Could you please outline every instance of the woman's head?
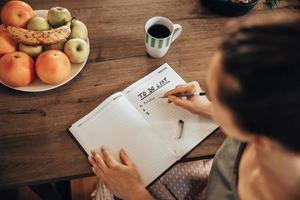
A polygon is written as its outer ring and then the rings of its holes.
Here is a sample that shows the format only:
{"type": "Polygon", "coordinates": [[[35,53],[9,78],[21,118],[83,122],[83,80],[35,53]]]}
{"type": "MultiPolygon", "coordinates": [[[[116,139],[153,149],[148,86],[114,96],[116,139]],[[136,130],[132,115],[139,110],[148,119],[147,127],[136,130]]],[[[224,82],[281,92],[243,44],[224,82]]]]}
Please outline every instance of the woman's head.
{"type": "Polygon", "coordinates": [[[290,150],[300,153],[300,42],[300,17],[288,18],[284,17],[280,20],[272,19],[258,23],[249,22],[236,28],[224,39],[214,60],[209,78],[209,88],[212,94],[213,108],[213,114],[217,121],[222,124],[229,135],[237,136],[241,138],[253,135],[260,135],[275,140],[290,150]],[[239,135],[238,132],[248,133],[239,135]]]}

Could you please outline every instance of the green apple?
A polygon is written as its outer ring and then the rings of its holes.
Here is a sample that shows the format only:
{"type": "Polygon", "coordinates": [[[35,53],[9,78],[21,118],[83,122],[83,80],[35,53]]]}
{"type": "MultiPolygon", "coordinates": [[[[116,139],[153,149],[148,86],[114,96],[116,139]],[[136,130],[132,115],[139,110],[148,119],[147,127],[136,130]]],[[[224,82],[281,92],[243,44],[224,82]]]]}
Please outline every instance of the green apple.
{"type": "Polygon", "coordinates": [[[72,17],[70,11],[68,9],[60,7],[52,7],[48,12],[47,18],[50,25],[55,28],[59,27],[64,25],[72,20],[72,17]]]}
{"type": "Polygon", "coordinates": [[[64,51],[72,63],[81,63],[85,61],[88,57],[89,53],[89,47],[88,43],[84,40],[79,38],[75,38],[73,39],[69,39],[71,40],[67,41],[64,47],[64,51]]]}
{"type": "Polygon", "coordinates": [[[70,38],[79,38],[85,40],[87,39],[88,35],[88,31],[86,25],[82,22],[78,20],[74,19],[73,21],[72,19],[71,27],[71,31],[70,38]]]}
{"type": "Polygon", "coordinates": [[[51,28],[46,19],[42,17],[36,16],[37,17],[33,17],[29,22],[27,26],[27,29],[37,31],[42,31],[49,30],[51,28]]]}
{"type": "Polygon", "coordinates": [[[50,45],[44,46],[44,49],[47,50],[58,50],[62,51],[64,50],[64,46],[67,40],[65,40],[67,39],[63,40],[57,43],[50,45]]]}
{"type": "Polygon", "coordinates": [[[41,47],[43,46],[31,46],[25,45],[21,43],[19,43],[19,51],[23,52],[34,58],[38,56],[41,52],[42,53],[43,48],[41,47]]]}

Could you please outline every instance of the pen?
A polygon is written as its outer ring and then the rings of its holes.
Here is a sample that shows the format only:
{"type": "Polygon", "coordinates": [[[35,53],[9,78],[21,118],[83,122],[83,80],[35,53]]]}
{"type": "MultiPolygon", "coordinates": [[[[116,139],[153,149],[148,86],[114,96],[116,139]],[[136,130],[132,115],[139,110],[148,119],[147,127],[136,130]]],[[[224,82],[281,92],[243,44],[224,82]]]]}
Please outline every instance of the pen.
{"type": "Polygon", "coordinates": [[[178,123],[180,129],[178,138],[176,139],[181,139],[183,134],[184,122],[183,120],[179,120],[178,123]]]}
{"type": "MultiPolygon", "coordinates": [[[[203,96],[207,94],[204,92],[200,92],[198,93],[191,93],[193,94],[189,93],[183,93],[174,95],[174,96],[179,97],[187,97],[187,98],[195,96],[203,96]]],[[[168,96],[162,96],[164,97],[159,97],[162,98],[168,98],[168,96]]]]}

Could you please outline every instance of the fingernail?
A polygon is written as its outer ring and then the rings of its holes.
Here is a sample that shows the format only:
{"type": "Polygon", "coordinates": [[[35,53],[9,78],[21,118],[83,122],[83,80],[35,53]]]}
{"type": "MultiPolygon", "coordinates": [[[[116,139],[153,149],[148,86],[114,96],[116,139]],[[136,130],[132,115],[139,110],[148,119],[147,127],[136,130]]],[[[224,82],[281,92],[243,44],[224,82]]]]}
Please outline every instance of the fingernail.
{"type": "Polygon", "coordinates": [[[126,155],[126,153],[124,149],[123,148],[119,151],[122,153],[126,155]]]}
{"type": "Polygon", "coordinates": [[[91,153],[93,156],[96,155],[96,151],[95,150],[91,150],[91,153]]]}
{"type": "Polygon", "coordinates": [[[106,149],[102,149],[101,153],[103,153],[101,155],[102,157],[107,154],[107,153],[106,149]]]}

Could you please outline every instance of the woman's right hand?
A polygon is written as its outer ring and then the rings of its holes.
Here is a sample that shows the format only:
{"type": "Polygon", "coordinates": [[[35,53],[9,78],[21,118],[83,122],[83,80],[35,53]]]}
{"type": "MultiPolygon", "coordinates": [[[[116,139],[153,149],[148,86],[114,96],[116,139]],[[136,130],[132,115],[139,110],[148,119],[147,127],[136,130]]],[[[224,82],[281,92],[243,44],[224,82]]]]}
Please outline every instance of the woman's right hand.
{"type": "Polygon", "coordinates": [[[207,98],[206,96],[195,96],[185,99],[180,99],[182,98],[175,96],[178,94],[186,93],[193,94],[202,92],[202,90],[200,87],[198,82],[194,81],[186,84],[175,86],[177,87],[173,89],[164,94],[165,97],[168,97],[169,102],[171,102],[178,106],[179,106],[195,114],[204,115],[210,117],[210,113],[211,103],[207,98]]]}

